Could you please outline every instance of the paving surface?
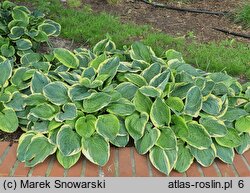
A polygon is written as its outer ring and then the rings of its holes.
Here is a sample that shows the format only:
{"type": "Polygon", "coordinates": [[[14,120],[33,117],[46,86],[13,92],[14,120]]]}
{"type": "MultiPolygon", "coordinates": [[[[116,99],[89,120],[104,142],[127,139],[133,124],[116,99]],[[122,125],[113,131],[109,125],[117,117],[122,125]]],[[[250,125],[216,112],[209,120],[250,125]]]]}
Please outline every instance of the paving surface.
{"type": "MultiPolygon", "coordinates": [[[[88,161],[83,156],[73,167],[66,171],[57,161],[54,156],[51,156],[42,163],[32,168],[27,168],[24,164],[19,162],[16,157],[17,143],[11,144],[8,142],[0,142],[0,176],[14,176],[18,177],[31,176],[40,176],[63,177],[61,176],[76,177],[82,176],[91,177],[110,177],[114,176],[127,177],[132,176],[143,177],[152,176],[162,177],[166,176],[155,169],[151,164],[147,156],[142,156],[136,153],[136,151],[133,147],[121,148],[112,148],[109,162],[103,167],[97,166],[88,161]]],[[[193,177],[197,176],[214,177],[219,176],[217,177],[225,176],[229,177],[238,176],[244,177],[246,176],[250,177],[250,151],[246,151],[244,155],[240,155],[236,154],[233,165],[226,164],[218,160],[217,160],[208,168],[201,167],[198,163],[194,162],[188,170],[184,173],[179,173],[175,171],[170,172],[170,176],[177,177],[184,177],[188,176],[193,177]]]]}

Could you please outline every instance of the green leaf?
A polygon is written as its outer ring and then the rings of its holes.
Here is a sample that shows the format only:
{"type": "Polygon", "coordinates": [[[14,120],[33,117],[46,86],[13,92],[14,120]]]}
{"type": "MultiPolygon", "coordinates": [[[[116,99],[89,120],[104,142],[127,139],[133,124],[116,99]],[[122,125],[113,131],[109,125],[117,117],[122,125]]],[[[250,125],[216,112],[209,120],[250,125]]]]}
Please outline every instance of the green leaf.
{"type": "Polygon", "coordinates": [[[144,95],[150,97],[160,97],[161,95],[161,90],[152,86],[144,86],[140,88],[139,91],[144,95]]]}
{"type": "Polygon", "coordinates": [[[131,83],[127,82],[124,82],[120,84],[116,87],[116,91],[117,91],[121,94],[123,98],[125,98],[129,100],[132,100],[133,99],[135,94],[138,89],[138,87],[131,83]]]}
{"type": "Polygon", "coordinates": [[[29,65],[33,63],[38,62],[41,60],[41,55],[37,53],[26,53],[28,54],[24,54],[21,58],[20,60],[21,64],[29,66],[27,65],[29,65]]]}
{"type": "Polygon", "coordinates": [[[135,112],[131,115],[126,117],[125,121],[125,125],[128,132],[133,139],[136,140],[140,139],[144,134],[146,124],[147,124],[149,116],[145,113],[142,113],[141,115],[135,112]]]}
{"type": "Polygon", "coordinates": [[[146,47],[143,43],[139,42],[136,42],[132,44],[130,52],[130,57],[134,60],[142,60],[150,63],[151,61],[152,56],[154,56],[154,55],[147,46],[146,47]]]}
{"type": "Polygon", "coordinates": [[[19,161],[24,162],[25,160],[25,156],[26,150],[31,141],[31,140],[35,134],[33,131],[29,131],[29,132],[22,134],[20,138],[19,138],[17,150],[17,157],[19,161]]]}
{"type": "Polygon", "coordinates": [[[113,78],[117,72],[118,66],[119,68],[120,61],[118,57],[113,57],[115,58],[111,58],[106,60],[100,64],[98,70],[97,69],[98,74],[97,79],[98,77],[98,76],[109,75],[105,77],[109,78],[107,77],[109,77],[113,78]]]}
{"type": "Polygon", "coordinates": [[[248,115],[248,114],[244,109],[233,107],[230,108],[229,107],[225,114],[221,117],[221,119],[227,121],[232,122],[240,118],[240,117],[248,115]]]}
{"type": "Polygon", "coordinates": [[[108,162],[110,155],[110,146],[108,142],[101,136],[99,134],[95,134],[88,138],[82,138],[82,152],[86,158],[95,164],[102,166],[103,166],[108,162]]]}
{"type": "Polygon", "coordinates": [[[184,107],[184,104],[182,100],[178,97],[170,97],[166,100],[166,104],[173,110],[178,111],[176,112],[181,112],[184,107]]]}
{"type": "Polygon", "coordinates": [[[38,134],[33,137],[32,138],[30,143],[27,148],[25,155],[25,165],[29,167],[32,167],[38,164],[38,163],[42,163],[48,156],[56,152],[56,146],[48,141],[48,138],[42,135],[43,134],[38,134]]]}
{"type": "Polygon", "coordinates": [[[32,42],[28,39],[20,39],[16,41],[16,45],[18,50],[28,50],[32,48],[32,42]]]}
{"type": "Polygon", "coordinates": [[[142,113],[144,112],[148,114],[150,114],[150,111],[153,103],[152,102],[150,98],[144,95],[139,91],[137,91],[135,95],[133,100],[134,104],[136,110],[142,113]]]}
{"type": "Polygon", "coordinates": [[[0,86],[2,87],[11,76],[12,72],[12,66],[9,60],[5,60],[5,61],[0,63],[0,86]]]}
{"type": "Polygon", "coordinates": [[[43,89],[43,93],[47,99],[51,102],[56,105],[61,105],[67,103],[69,101],[68,92],[68,88],[61,82],[57,81],[47,84],[43,89]]]}
{"type": "Polygon", "coordinates": [[[79,135],[74,131],[73,130],[69,125],[65,125],[61,127],[57,135],[57,144],[58,148],[63,155],[66,156],[71,156],[76,154],[80,152],[81,150],[81,140],[79,135]]]}
{"type": "Polygon", "coordinates": [[[222,106],[222,101],[217,97],[213,95],[209,95],[207,99],[203,102],[202,106],[202,110],[207,113],[211,115],[215,115],[215,116],[219,114],[221,110],[222,106]]]}
{"type": "Polygon", "coordinates": [[[147,85],[147,81],[141,76],[137,74],[130,73],[126,73],[128,74],[125,74],[125,78],[130,82],[134,84],[139,87],[145,86],[147,85]]]}
{"type": "Polygon", "coordinates": [[[13,56],[14,56],[15,52],[15,48],[12,46],[7,45],[9,44],[5,44],[1,46],[1,55],[5,56],[5,57],[9,58],[13,56]]]}
{"type": "Polygon", "coordinates": [[[163,173],[167,175],[170,173],[174,165],[176,160],[172,161],[172,157],[171,152],[173,150],[164,150],[157,146],[154,146],[150,151],[149,156],[150,160],[154,167],[163,173]]]}
{"type": "Polygon", "coordinates": [[[216,149],[216,157],[217,157],[222,161],[229,164],[233,164],[234,152],[233,148],[224,147],[215,142],[214,144],[216,149]]]}
{"type": "Polygon", "coordinates": [[[162,127],[160,128],[161,130],[160,135],[156,143],[156,145],[160,147],[165,150],[170,149],[175,149],[177,145],[177,140],[175,134],[172,130],[171,128],[166,127],[162,127]]]}
{"type": "Polygon", "coordinates": [[[202,150],[195,148],[191,146],[190,147],[190,151],[193,156],[194,156],[198,163],[200,163],[202,166],[206,167],[210,166],[213,162],[216,156],[216,151],[214,146],[210,147],[209,147],[206,149],[202,149],[202,150]]]}
{"type": "Polygon", "coordinates": [[[41,93],[43,92],[43,88],[50,83],[50,79],[47,77],[42,73],[38,71],[36,71],[33,76],[31,82],[31,92],[34,93],[41,93]]]}
{"type": "Polygon", "coordinates": [[[145,133],[143,137],[135,141],[135,146],[137,150],[138,153],[142,155],[146,154],[155,144],[159,137],[161,132],[158,129],[154,128],[155,129],[150,129],[145,131],[145,133]]]}
{"type": "Polygon", "coordinates": [[[163,91],[164,91],[169,80],[171,72],[170,74],[170,70],[165,70],[165,71],[160,74],[159,74],[152,79],[149,84],[149,85],[159,89],[163,91]]]}
{"type": "Polygon", "coordinates": [[[46,103],[46,99],[42,94],[36,93],[34,94],[32,94],[26,97],[24,100],[25,105],[30,106],[34,106],[39,105],[43,103],[46,103]]]}
{"type": "Polygon", "coordinates": [[[56,115],[55,120],[59,122],[62,122],[66,120],[74,120],[77,116],[77,109],[75,104],[73,103],[65,103],[67,104],[63,105],[62,110],[64,112],[60,112],[56,115]]]}
{"type": "Polygon", "coordinates": [[[88,97],[83,100],[83,111],[89,113],[97,112],[105,107],[109,104],[111,100],[111,96],[108,95],[108,94],[101,92],[97,92],[99,93],[93,93],[88,97]]]}
{"type": "Polygon", "coordinates": [[[7,133],[12,133],[16,131],[18,127],[18,119],[16,114],[14,110],[9,108],[6,108],[2,110],[2,113],[0,110],[0,130],[7,133]]]}
{"type": "Polygon", "coordinates": [[[114,140],[118,134],[119,133],[120,125],[119,119],[114,115],[110,114],[104,114],[106,115],[102,115],[98,116],[98,118],[96,124],[96,129],[97,133],[98,133],[106,139],[110,140],[114,140]]]}
{"type": "Polygon", "coordinates": [[[45,33],[47,36],[51,36],[57,32],[57,30],[56,26],[53,25],[48,23],[43,23],[38,26],[38,30],[45,32],[45,33]]]}
{"type": "Polygon", "coordinates": [[[156,98],[156,99],[151,108],[150,114],[150,118],[152,122],[156,127],[160,127],[166,125],[168,126],[170,124],[171,118],[171,113],[169,108],[161,98],[156,98]]]}
{"type": "Polygon", "coordinates": [[[235,147],[240,146],[242,142],[241,143],[241,139],[238,133],[235,129],[229,128],[228,127],[228,131],[227,134],[223,137],[216,137],[215,139],[218,144],[222,146],[232,148],[230,147],[235,147]]]}
{"type": "Polygon", "coordinates": [[[205,149],[210,147],[212,143],[211,137],[209,135],[205,128],[201,125],[194,121],[192,121],[187,123],[188,129],[188,135],[186,137],[185,141],[190,145],[196,148],[201,149],[205,149]]]}
{"type": "Polygon", "coordinates": [[[25,101],[25,95],[24,95],[17,91],[13,92],[15,93],[12,93],[11,99],[7,102],[6,101],[5,106],[9,107],[10,108],[11,108],[16,111],[20,111],[24,110],[25,106],[24,99],[25,101]]]}
{"type": "Polygon", "coordinates": [[[236,129],[241,132],[250,132],[250,116],[243,116],[245,117],[241,117],[236,121],[235,126],[236,129]]]}
{"type": "Polygon", "coordinates": [[[199,120],[199,121],[201,125],[203,125],[210,135],[212,137],[222,137],[226,135],[227,133],[227,129],[223,121],[217,119],[213,117],[204,117],[199,120]]]}
{"type": "Polygon", "coordinates": [[[177,160],[175,164],[174,169],[181,173],[185,172],[191,165],[193,162],[194,157],[193,156],[190,151],[184,144],[185,143],[178,143],[178,147],[177,160]]]}
{"type": "Polygon", "coordinates": [[[71,86],[68,91],[68,94],[71,100],[75,102],[76,101],[80,101],[87,97],[91,95],[91,94],[92,93],[88,92],[88,88],[87,88],[84,86],[78,84],[74,84],[76,85],[71,86]]]}
{"type": "Polygon", "coordinates": [[[237,153],[242,154],[247,151],[250,147],[250,134],[248,133],[242,133],[244,134],[240,135],[241,141],[242,142],[241,145],[235,148],[237,152],[237,153]]]}
{"type": "Polygon", "coordinates": [[[58,150],[56,154],[57,159],[60,164],[66,169],[69,169],[70,168],[77,163],[77,162],[80,158],[81,154],[81,152],[78,153],[74,155],[70,156],[65,156],[58,150]]]}
{"type": "Polygon", "coordinates": [[[166,56],[168,60],[177,59],[181,62],[184,62],[183,58],[181,53],[176,51],[172,49],[170,49],[165,52],[165,56],[166,56]]]}
{"type": "Polygon", "coordinates": [[[186,114],[191,116],[196,117],[199,115],[199,111],[201,110],[202,104],[202,95],[200,90],[199,87],[195,86],[191,87],[187,93],[185,104],[184,111],[186,114]]]}
{"type": "Polygon", "coordinates": [[[96,128],[96,124],[97,118],[93,115],[85,115],[87,116],[81,117],[76,121],[75,126],[76,132],[81,136],[87,138],[91,136],[95,132],[96,128]]]}
{"type": "Polygon", "coordinates": [[[69,68],[77,68],[79,65],[79,61],[77,57],[71,52],[63,48],[57,48],[55,49],[54,50],[54,54],[55,58],[59,60],[59,62],[60,62],[65,66],[69,68]]]}
{"type": "Polygon", "coordinates": [[[119,100],[108,105],[107,110],[107,112],[120,116],[126,116],[130,115],[135,111],[135,107],[133,103],[132,103],[128,100],[124,98],[123,98],[119,99],[119,100]]]}
{"type": "Polygon", "coordinates": [[[161,65],[158,63],[154,63],[151,65],[142,72],[141,75],[145,78],[148,83],[156,76],[159,74],[160,74],[161,70],[161,65]]]}
{"type": "Polygon", "coordinates": [[[40,119],[45,120],[52,120],[54,117],[56,113],[56,110],[52,105],[45,103],[38,105],[30,110],[30,114],[40,119]]]}

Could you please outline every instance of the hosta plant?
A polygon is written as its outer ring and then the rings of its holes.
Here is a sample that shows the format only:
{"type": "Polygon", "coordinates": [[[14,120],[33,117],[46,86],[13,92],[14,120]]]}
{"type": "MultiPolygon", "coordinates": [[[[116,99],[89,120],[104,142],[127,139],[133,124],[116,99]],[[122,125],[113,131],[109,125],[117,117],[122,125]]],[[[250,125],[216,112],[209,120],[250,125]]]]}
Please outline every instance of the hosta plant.
{"type": "Polygon", "coordinates": [[[195,159],[204,167],[211,165],[216,157],[226,163],[232,164],[235,152],[242,154],[250,148],[250,83],[242,85],[235,79],[223,72],[215,73],[208,73],[186,64],[180,53],[169,49],[162,58],[157,57],[153,50],[139,42],[135,42],[129,49],[120,50],[116,49],[115,43],[108,38],[99,42],[91,49],[78,48],[73,51],[56,47],[50,57],[33,53],[21,56],[19,60],[13,60],[2,57],[0,64],[0,130],[10,133],[22,128],[24,134],[20,137],[17,152],[18,160],[30,167],[42,162],[51,154],[56,154],[57,159],[64,168],[69,168],[77,162],[82,154],[90,161],[101,166],[105,165],[109,159],[111,146],[124,147],[132,140],[138,153],[144,155],[148,154],[151,162],[159,171],[169,174],[172,169],[182,172],[186,171],[195,159]]]}

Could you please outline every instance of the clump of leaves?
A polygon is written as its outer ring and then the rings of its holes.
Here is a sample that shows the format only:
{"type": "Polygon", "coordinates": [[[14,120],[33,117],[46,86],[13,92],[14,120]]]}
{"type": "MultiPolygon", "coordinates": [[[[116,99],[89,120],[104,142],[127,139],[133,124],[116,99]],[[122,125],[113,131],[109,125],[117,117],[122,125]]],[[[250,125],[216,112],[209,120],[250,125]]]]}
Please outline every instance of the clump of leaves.
{"type": "Polygon", "coordinates": [[[204,167],[211,165],[216,157],[229,164],[233,162],[235,149],[240,155],[250,148],[250,83],[242,85],[235,79],[223,72],[215,73],[208,73],[193,67],[185,62],[180,53],[173,50],[168,50],[163,58],[157,57],[152,49],[136,41],[129,49],[117,50],[115,43],[108,38],[99,42],[90,50],[79,48],[72,51],[61,48],[54,49],[51,55],[40,55],[36,53],[29,53],[21,56],[20,60],[9,60],[1,55],[0,70],[0,85],[1,89],[0,100],[0,130],[10,133],[15,131],[19,128],[26,132],[20,137],[17,153],[18,160],[30,167],[42,162],[50,155],[55,153],[60,164],[65,168],[69,168],[77,162],[82,154],[90,161],[101,166],[105,165],[109,159],[111,144],[117,147],[125,147],[131,138],[139,154],[149,154],[150,162],[161,172],[169,174],[172,169],[182,172],[186,171],[195,159],[204,167]]]}
{"type": "Polygon", "coordinates": [[[0,3],[0,51],[1,57],[9,58],[9,59],[14,61],[27,54],[33,53],[39,47],[40,43],[49,41],[49,37],[56,36],[60,35],[61,25],[49,19],[45,19],[45,15],[38,11],[30,11],[27,7],[23,6],[18,6],[13,3],[8,1],[3,1],[5,2],[0,3]]]}

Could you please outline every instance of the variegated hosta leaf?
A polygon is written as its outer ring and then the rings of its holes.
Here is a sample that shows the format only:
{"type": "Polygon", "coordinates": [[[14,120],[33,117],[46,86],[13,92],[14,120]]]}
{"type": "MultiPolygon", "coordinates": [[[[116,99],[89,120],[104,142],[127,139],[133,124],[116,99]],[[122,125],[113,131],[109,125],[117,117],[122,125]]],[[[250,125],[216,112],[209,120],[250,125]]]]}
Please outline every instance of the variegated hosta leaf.
{"type": "Polygon", "coordinates": [[[109,52],[116,49],[116,46],[114,42],[109,39],[111,38],[107,38],[105,39],[100,41],[95,45],[93,49],[93,53],[94,53],[98,55],[101,53],[105,52],[105,51],[109,52]]]}
{"type": "Polygon", "coordinates": [[[32,93],[41,93],[43,92],[43,88],[48,84],[50,83],[50,79],[42,73],[37,71],[36,71],[33,76],[31,82],[31,89],[32,93]]]}
{"type": "Polygon", "coordinates": [[[145,86],[147,85],[147,81],[141,76],[137,74],[130,73],[126,73],[124,77],[130,82],[134,84],[139,87],[145,86]]]}
{"type": "Polygon", "coordinates": [[[160,135],[156,143],[157,146],[161,147],[161,148],[166,150],[169,149],[173,149],[177,146],[177,142],[175,134],[172,130],[171,128],[167,127],[163,127],[159,128],[161,129],[160,135]]]}
{"type": "Polygon", "coordinates": [[[106,60],[100,64],[98,69],[97,70],[98,74],[97,78],[98,80],[98,76],[109,75],[105,77],[110,78],[108,77],[113,78],[115,75],[119,66],[120,62],[119,58],[117,57],[113,57],[115,58],[111,58],[106,60]]]}
{"type": "Polygon", "coordinates": [[[44,120],[52,120],[57,112],[56,111],[56,110],[52,105],[45,103],[38,105],[30,110],[30,115],[31,115],[37,118],[44,120]]]}
{"type": "Polygon", "coordinates": [[[57,144],[58,148],[64,156],[71,156],[76,154],[80,152],[81,151],[81,147],[80,142],[81,140],[79,135],[74,131],[73,130],[69,125],[65,125],[61,127],[57,135],[57,144]]]}
{"type": "Polygon", "coordinates": [[[77,57],[71,52],[70,51],[63,48],[58,48],[54,49],[54,54],[55,58],[59,60],[62,64],[69,68],[77,68],[79,65],[79,61],[77,57]]]}
{"type": "Polygon", "coordinates": [[[146,80],[148,83],[157,75],[161,72],[161,66],[160,64],[156,62],[157,63],[154,63],[144,70],[141,74],[146,80]]]}
{"type": "Polygon", "coordinates": [[[142,86],[139,90],[142,94],[149,97],[154,97],[152,98],[156,97],[160,97],[162,93],[161,90],[152,86],[142,86]]]}
{"type": "Polygon", "coordinates": [[[120,120],[120,129],[118,134],[115,139],[111,140],[110,139],[110,143],[111,143],[117,147],[124,147],[128,144],[129,140],[129,135],[126,129],[124,120],[120,120]]]}
{"type": "Polygon", "coordinates": [[[235,127],[238,131],[243,132],[250,132],[250,116],[245,116],[240,118],[236,121],[235,126],[235,127]]]}
{"type": "Polygon", "coordinates": [[[56,81],[57,82],[52,82],[46,85],[43,89],[43,93],[47,99],[51,102],[56,105],[62,105],[68,102],[69,101],[68,92],[68,88],[62,82],[56,81]]]}
{"type": "Polygon", "coordinates": [[[97,112],[98,111],[105,107],[109,104],[111,100],[111,96],[108,95],[108,94],[101,92],[97,92],[99,93],[93,93],[88,97],[83,100],[83,111],[89,113],[97,112]]]}
{"type": "Polygon", "coordinates": [[[204,117],[199,120],[199,122],[202,126],[203,125],[210,135],[212,137],[222,137],[226,135],[227,133],[227,129],[223,121],[217,119],[213,117],[204,117]]]}
{"type": "Polygon", "coordinates": [[[203,100],[202,109],[203,111],[211,115],[215,115],[214,116],[218,115],[221,110],[222,106],[222,101],[217,97],[213,95],[210,95],[204,102],[203,100]]]}
{"type": "Polygon", "coordinates": [[[156,76],[150,81],[149,85],[159,89],[163,91],[164,91],[169,80],[171,72],[169,71],[171,70],[166,70],[160,74],[156,76]]]}
{"type": "Polygon", "coordinates": [[[190,145],[194,147],[202,150],[210,147],[212,143],[212,140],[205,128],[201,125],[194,121],[190,121],[192,122],[187,123],[188,129],[188,135],[186,137],[185,141],[190,145]]]}
{"type": "Polygon", "coordinates": [[[132,44],[130,53],[130,57],[134,60],[142,60],[150,63],[152,59],[152,56],[156,55],[149,49],[150,48],[146,46],[140,42],[136,42],[132,44]]]}
{"type": "Polygon", "coordinates": [[[131,115],[127,117],[126,117],[125,121],[125,125],[128,132],[133,139],[136,140],[140,139],[144,134],[146,124],[147,124],[149,118],[147,114],[145,113],[139,114],[135,112],[131,115]]]}
{"type": "Polygon", "coordinates": [[[33,136],[25,152],[24,161],[25,159],[25,165],[29,167],[32,167],[38,164],[38,163],[42,163],[48,156],[55,153],[56,149],[56,145],[50,143],[47,137],[46,137],[41,134],[36,134],[38,135],[33,136]]]}
{"type": "Polygon", "coordinates": [[[182,100],[178,97],[169,97],[168,99],[167,97],[166,103],[171,109],[175,111],[180,112],[183,110],[184,106],[184,104],[182,100]]]}
{"type": "Polygon", "coordinates": [[[42,94],[36,93],[34,94],[32,94],[26,97],[24,100],[25,105],[30,106],[34,106],[39,105],[43,103],[46,103],[46,99],[42,94]]]}
{"type": "Polygon", "coordinates": [[[150,98],[144,95],[139,91],[137,91],[133,100],[134,104],[136,110],[142,113],[144,112],[148,114],[150,114],[150,111],[153,103],[152,102],[150,98]]]}
{"type": "Polygon", "coordinates": [[[151,162],[155,168],[156,168],[163,173],[167,175],[169,175],[169,174],[173,168],[176,162],[177,158],[177,150],[175,149],[168,150],[164,150],[157,146],[155,146],[150,150],[149,157],[151,162]]]}
{"type": "Polygon", "coordinates": [[[215,146],[216,152],[216,156],[221,160],[226,163],[231,164],[233,163],[234,153],[234,149],[232,148],[224,147],[215,142],[214,144],[215,146]]]}
{"type": "Polygon", "coordinates": [[[5,108],[1,111],[0,112],[0,130],[7,133],[12,133],[16,131],[19,125],[18,124],[18,119],[16,114],[14,110],[10,108],[5,108]]]}
{"type": "Polygon", "coordinates": [[[208,149],[202,149],[202,150],[195,148],[191,146],[190,147],[190,151],[193,156],[194,156],[198,163],[199,163],[203,166],[206,167],[210,166],[213,162],[216,156],[216,150],[213,144],[212,146],[207,148],[208,149]]]}
{"type": "Polygon", "coordinates": [[[138,87],[133,84],[129,82],[124,82],[120,84],[116,87],[116,91],[118,91],[122,96],[123,97],[129,100],[132,100],[133,99],[135,94],[138,89],[138,87]]]}
{"type": "Polygon", "coordinates": [[[240,136],[242,142],[241,145],[235,148],[237,152],[237,153],[242,154],[247,151],[250,147],[250,134],[248,133],[244,133],[241,135],[240,136]]]}
{"type": "Polygon", "coordinates": [[[190,116],[197,117],[199,114],[200,109],[201,111],[202,103],[202,95],[200,90],[199,87],[195,86],[191,88],[190,89],[187,93],[185,104],[184,111],[187,115],[192,115],[190,116]]]}
{"type": "Polygon", "coordinates": [[[168,126],[170,124],[171,118],[171,113],[169,108],[161,98],[156,98],[156,99],[151,108],[150,114],[150,118],[153,124],[157,127],[165,126],[166,125],[168,126]]]}
{"type": "Polygon", "coordinates": [[[69,88],[68,93],[69,96],[71,100],[75,102],[76,101],[80,101],[84,99],[85,98],[86,98],[92,94],[89,91],[88,93],[88,88],[86,88],[86,87],[79,84],[74,84],[76,85],[71,85],[73,86],[69,88]]]}
{"type": "Polygon", "coordinates": [[[70,156],[64,156],[58,149],[56,155],[56,156],[59,163],[66,169],[68,169],[77,163],[77,162],[80,158],[81,154],[81,152],[78,153],[74,155],[70,156]]]}
{"type": "Polygon", "coordinates": [[[171,91],[170,96],[177,97],[181,98],[182,99],[186,98],[187,94],[187,92],[195,85],[191,83],[176,83],[174,86],[173,90],[171,91]]]}
{"type": "Polygon", "coordinates": [[[0,62],[0,86],[2,87],[11,76],[12,72],[12,66],[10,61],[8,60],[4,60],[6,61],[0,62]]]}
{"type": "Polygon", "coordinates": [[[56,115],[55,120],[59,122],[61,122],[67,120],[74,120],[77,116],[77,109],[75,104],[73,103],[68,103],[64,105],[63,104],[62,111],[64,112],[60,112],[56,115]]]}
{"type": "Polygon", "coordinates": [[[133,103],[132,103],[128,100],[124,98],[123,98],[119,99],[119,100],[108,105],[107,110],[107,112],[120,116],[126,116],[130,115],[135,111],[135,107],[133,103]]]}
{"type": "Polygon", "coordinates": [[[95,164],[102,166],[103,166],[108,162],[110,155],[110,146],[108,142],[100,135],[96,133],[91,136],[92,137],[86,138],[82,138],[82,152],[86,158],[95,164]]]}
{"type": "Polygon", "coordinates": [[[248,114],[244,109],[238,108],[234,108],[230,107],[232,108],[228,108],[227,112],[221,117],[221,119],[229,122],[232,122],[240,118],[240,117],[248,115],[248,114]]]}
{"type": "Polygon", "coordinates": [[[11,99],[7,102],[6,101],[5,106],[9,107],[10,108],[11,108],[16,111],[20,111],[24,110],[25,106],[25,102],[24,102],[26,97],[25,95],[20,93],[21,92],[15,91],[17,92],[12,93],[11,99]]]}
{"type": "Polygon", "coordinates": [[[238,133],[235,129],[229,128],[228,127],[228,131],[227,134],[223,137],[216,137],[215,139],[218,144],[225,147],[236,147],[241,145],[242,143],[241,139],[238,133]]]}
{"type": "Polygon", "coordinates": [[[177,160],[175,164],[174,169],[181,173],[185,172],[190,166],[193,162],[194,157],[193,156],[190,151],[190,149],[185,146],[183,142],[178,142],[178,149],[177,156],[177,160]]]}
{"type": "Polygon", "coordinates": [[[111,114],[109,114],[99,115],[96,124],[96,129],[97,133],[104,137],[105,139],[110,140],[114,140],[118,134],[120,129],[120,124],[119,120],[115,115],[111,114]]]}
{"type": "Polygon", "coordinates": [[[136,141],[135,142],[135,146],[137,150],[138,153],[143,155],[144,154],[145,154],[154,146],[156,142],[159,138],[161,133],[157,128],[152,128],[154,129],[147,129],[145,132],[143,137],[136,141]]]}
{"type": "Polygon", "coordinates": [[[36,133],[32,131],[29,131],[29,132],[22,134],[20,138],[19,137],[19,141],[17,149],[17,156],[18,160],[22,162],[25,161],[25,154],[26,150],[30,143],[32,138],[36,135],[36,133]]]}
{"type": "Polygon", "coordinates": [[[93,115],[89,114],[91,115],[86,115],[86,117],[81,117],[76,121],[75,126],[76,132],[81,136],[87,138],[89,137],[95,132],[96,128],[96,124],[97,118],[93,115]]]}

